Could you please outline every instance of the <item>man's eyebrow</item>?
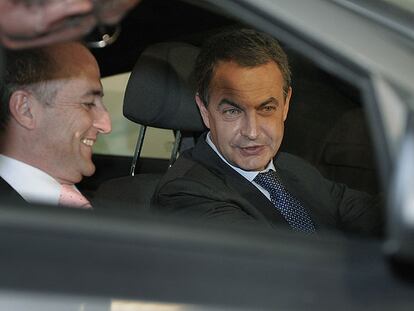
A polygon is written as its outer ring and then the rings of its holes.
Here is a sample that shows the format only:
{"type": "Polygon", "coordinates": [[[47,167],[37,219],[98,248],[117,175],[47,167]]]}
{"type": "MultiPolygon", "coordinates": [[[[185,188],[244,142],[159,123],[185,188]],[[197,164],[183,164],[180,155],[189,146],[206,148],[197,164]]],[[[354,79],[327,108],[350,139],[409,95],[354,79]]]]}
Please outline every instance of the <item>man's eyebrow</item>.
{"type": "MultiPolygon", "coordinates": [[[[229,99],[225,98],[221,100],[218,106],[219,109],[222,106],[227,104],[228,105],[232,106],[241,110],[243,110],[242,106],[239,104],[229,99]]],[[[270,97],[270,98],[261,103],[258,107],[258,109],[259,109],[269,104],[274,104],[277,106],[279,105],[279,101],[275,98],[274,97],[270,97]]]]}
{"type": "Polygon", "coordinates": [[[260,104],[259,107],[260,108],[272,103],[273,103],[278,106],[279,105],[279,101],[275,98],[274,97],[270,97],[270,98],[260,104]]]}
{"type": "Polygon", "coordinates": [[[220,107],[226,104],[234,107],[240,109],[242,109],[242,107],[238,104],[228,99],[225,98],[221,100],[218,106],[219,107],[220,107]]]}
{"type": "Polygon", "coordinates": [[[104,95],[103,91],[101,90],[97,90],[98,89],[94,90],[90,90],[85,93],[84,96],[98,96],[103,97],[104,95]]]}

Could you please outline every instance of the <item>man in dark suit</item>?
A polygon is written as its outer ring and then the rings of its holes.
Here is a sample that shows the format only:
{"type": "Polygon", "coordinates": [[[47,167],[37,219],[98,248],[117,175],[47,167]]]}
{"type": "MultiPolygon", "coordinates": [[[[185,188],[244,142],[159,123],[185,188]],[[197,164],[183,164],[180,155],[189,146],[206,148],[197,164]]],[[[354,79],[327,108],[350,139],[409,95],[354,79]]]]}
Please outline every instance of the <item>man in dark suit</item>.
{"type": "Polygon", "coordinates": [[[26,202],[23,197],[8,184],[4,179],[0,177],[0,195],[2,199],[2,202],[19,203],[23,204],[26,203],[26,202]]]}
{"type": "Polygon", "coordinates": [[[153,207],[164,212],[193,216],[203,220],[211,220],[232,224],[246,224],[277,228],[287,227],[295,231],[310,233],[335,228],[345,231],[377,235],[381,232],[381,217],[377,199],[323,178],[316,169],[297,157],[286,153],[278,152],[284,134],[284,122],[287,118],[292,91],[291,86],[291,75],[286,55],[275,39],[263,33],[247,29],[226,31],[212,37],[203,47],[197,60],[195,71],[197,82],[196,102],[209,132],[203,135],[193,149],[183,153],[161,181],[153,198],[153,207]]]}
{"type": "Polygon", "coordinates": [[[111,131],[111,120],[102,100],[103,94],[98,65],[93,55],[84,45],[78,42],[67,42],[36,49],[7,52],[6,72],[0,86],[0,197],[18,200],[23,199],[27,202],[54,205],[66,205],[80,207],[90,207],[89,201],[79,193],[75,186],[83,177],[92,175],[96,170],[92,159],[92,148],[98,136],[111,131]]]}

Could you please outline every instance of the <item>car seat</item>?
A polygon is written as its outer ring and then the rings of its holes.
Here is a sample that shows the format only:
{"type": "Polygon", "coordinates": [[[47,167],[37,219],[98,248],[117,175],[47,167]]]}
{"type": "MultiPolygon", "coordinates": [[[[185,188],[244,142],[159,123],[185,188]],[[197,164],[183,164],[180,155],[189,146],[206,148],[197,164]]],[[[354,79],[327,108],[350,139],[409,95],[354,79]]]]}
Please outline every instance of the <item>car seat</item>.
{"type": "Polygon", "coordinates": [[[320,69],[316,65],[295,52],[287,49],[293,77],[293,91],[289,114],[285,126],[285,132],[281,150],[298,155],[312,164],[327,178],[345,184],[354,189],[365,191],[373,194],[380,192],[372,142],[368,130],[359,91],[356,87],[320,69]]]}
{"type": "MultiPolygon", "coordinates": [[[[145,137],[145,132],[147,127],[170,129],[175,132],[175,140],[170,159],[169,166],[175,161],[180,149],[182,133],[198,133],[204,131],[204,126],[194,99],[195,85],[192,73],[195,61],[200,49],[196,47],[182,42],[166,42],[150,46],[141,54],[129,78],[125,93],[123,107],[123,113],[126,118],[140,125],[140,129],[131,167],[130,175],[106,181],[100,185],[94,196],[93,205],[103,207],[117,207],[121,205],[125,207],[149,207],[150,200],[157,184],[162,174],[140,173],[135,171],[137,167],[145,137]]],[[[187,141],[186,146],[191,146],[187,141]]]]}

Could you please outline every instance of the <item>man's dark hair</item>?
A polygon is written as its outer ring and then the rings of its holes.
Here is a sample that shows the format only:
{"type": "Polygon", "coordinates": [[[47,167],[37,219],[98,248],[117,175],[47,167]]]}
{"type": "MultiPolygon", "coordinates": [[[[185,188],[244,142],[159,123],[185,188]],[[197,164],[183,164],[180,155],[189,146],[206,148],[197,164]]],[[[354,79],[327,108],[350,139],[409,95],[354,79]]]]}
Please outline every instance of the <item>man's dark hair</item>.
{"type": "Polygon", "coordinates": [[[221,61],[232,61],[243,67],[253,67],[266,64],[271,61],[275,62],[278,66],[281,72],[284,81],[283,90],[285,96],[287,95],[291,82],[291,74],[286,53],[282,49],[277,40],[268,34],[251,29],[230,29],[221,32],[211,37],[205,42],[197,59],[194,72],[197,85],[197,91],[206,106],[208,105],[209,95],[209,88],[217,63],[221,61]]]}
{"type": "Polygon", "coordinates": [[[38,48],[27,50],[6,50],[4,54],[5,60],[5,68],[0,85],[0,131],[4,131],[10,118],[9,101],[12,94],[19,89],[23,89],[30,91],[36,95],[38,99],[47,102],[52,94],[46,91],[45,87],[45,82],[52,79],[56,71],[55,62],[45,48],[38,48]]]}

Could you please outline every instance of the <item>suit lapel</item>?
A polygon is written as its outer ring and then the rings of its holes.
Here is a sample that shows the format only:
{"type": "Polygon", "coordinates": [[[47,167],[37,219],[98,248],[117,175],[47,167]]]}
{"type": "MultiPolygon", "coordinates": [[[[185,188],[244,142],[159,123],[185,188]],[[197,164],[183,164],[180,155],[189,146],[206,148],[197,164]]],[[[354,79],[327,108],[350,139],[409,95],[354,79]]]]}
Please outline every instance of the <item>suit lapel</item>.
{"type": "Polygon", "coordinates": [[[0,178],[0,195],[2,199],[2,201],[11,202],[22,203],[26,203],[26,202],[20,194],[16,191],[1,177],[0,178]]]}
{"type": "Polygon", "coordinates": [[[270,223],[275,224],[288,226],[286,221],[279,211],[277,211],[271,202],[250,182],[234,170],[217,155],[205,141],[205,135],[202,135],[197,144],[193,150],[193,158],[201,163],[216,175],[220,177],[226,185],[250,203],[251,207],[264,216],[270,223]]]}
{"type": "Polygon", "coordinates": [[[269,199],[268,199],[254,185],[236,172],[235,173],[239,176],[233,176],[227,175],[225,178],[228,185],[235,191],[236,191],[253,206],[262,214],[263,214],[268,221],[275,224],[281,224],[288,225],[285,219],[281,214],[274,206],[269,199]]]}

